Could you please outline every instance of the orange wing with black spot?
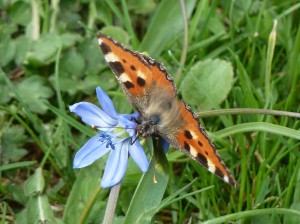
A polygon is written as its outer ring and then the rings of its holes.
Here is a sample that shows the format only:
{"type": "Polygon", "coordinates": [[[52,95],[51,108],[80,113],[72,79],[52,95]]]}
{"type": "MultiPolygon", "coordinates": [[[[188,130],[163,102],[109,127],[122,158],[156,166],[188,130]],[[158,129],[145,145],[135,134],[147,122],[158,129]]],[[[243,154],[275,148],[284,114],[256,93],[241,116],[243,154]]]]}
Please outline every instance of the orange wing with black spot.
{"type": "Polygon", "coordinates": [[[141,99],[144,96],[149,93],[149,91],[154,84],[163,86],[171,94],[176,95],[176,90],[174,85],[170,83],[169,79],[172,79],[167,73],[162,75],[163,66],[157,68],[155,60],[138,52],[134,52],[130,50],[124,46],[113,39],[105,35],[100,33],[98,36],[98,42],[106,60],[117,78],[127,96],[128,99],[141,114],[144,105],[141,99]]]}
{"type": "Polygon", "coordinates": [[[215,174],[221,178],[226,182],[236,186],[235,180],[226,166],[220,158],[216,151],[215,147],[206,133],[204,129],[200,123],[197,117],[190,109],[188,105],[181,101],[181,111],[185,124],[180,131],[176,133],[176,138],[182,150],[187,152],[190,157],[199,162],[206,168],[211,172],[215,174]]]}

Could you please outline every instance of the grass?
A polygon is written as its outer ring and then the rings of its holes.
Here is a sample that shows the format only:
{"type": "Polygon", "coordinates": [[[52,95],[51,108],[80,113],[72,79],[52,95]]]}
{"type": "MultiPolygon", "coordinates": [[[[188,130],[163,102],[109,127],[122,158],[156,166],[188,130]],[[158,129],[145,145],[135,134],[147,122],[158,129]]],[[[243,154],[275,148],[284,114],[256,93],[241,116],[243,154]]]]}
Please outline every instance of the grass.
{"type": "MultiPolygon", "coordinates": [[[[21,1],[5,1],[0,4],[2,16],[0,34],[1,69],[0,74],[0,128],[1,222],[6,223],[33,223],[39,220],[47,220],[51,223],[98,223],[103,221],[109,194],[109,189],[101,189],[99,184],[105,165],[106,158],[102,158],[91,166],[78,170],[73,170],[72,161],[76,152],[96,132],[83,124],[69,112],[67,106],[80,101],[96,102],[94,91],[100,85],[111,97],[119,112],[130,113],[132,109],[104,60],[97,44],[96,31],[101,30],[114,36],[132,49],[141,51],[164,63],[169,73],[175,77],[179,93],[200,116],[202,122],[217,146],[218,151],[238,182],[237,188],[226,184],[176,150],[170,149],[167,155],[168,163],[161,154],[144,176],[131,160],[122,182],[114,216],[114,223],[148,223],[152,220],[161,223],[223,223],[227,222],[246,223],[298,223],[300,219],[300,182],[299,105],[300,99],[299,62],[300,42],[299,3],[293,0],[283,1],[204,1],[185,0],[186,22],[182,17],[182,4],[171,0],[158,1],[78,1],[66,1],[53,4],[34,0],[29,3],[21,1]],[[211,67],[209,60],[213,63],[226,61],[224,67],[211,67]],[[153,171],[159,176],[157,186],[153,182],[153,171]],[[188,80],[202,80],[196,88],[188,80]],[[205,60],[207,67],[201,67],[205,60]]],[[[150,159],[150,152],[144,145],[150,159]]]]}

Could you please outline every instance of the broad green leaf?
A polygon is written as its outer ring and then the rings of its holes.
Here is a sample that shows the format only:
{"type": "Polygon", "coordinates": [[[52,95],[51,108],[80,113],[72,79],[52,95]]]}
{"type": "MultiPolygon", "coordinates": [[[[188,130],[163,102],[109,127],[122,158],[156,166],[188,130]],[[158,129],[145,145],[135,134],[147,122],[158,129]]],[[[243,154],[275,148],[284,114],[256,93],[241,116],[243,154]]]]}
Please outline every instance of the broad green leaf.
{"type": "Polygon", "coordinates": [[[60,70],[67,73],[69,77],[70,75],[80,77],[84,76],[85,61],[81,54],[77,51],[73,49],[71,49],[66,53],[65,53],[60,61],[60,70]]]}
{"type": "Polygon", "coordinates": [[[153,217],[157,211],[156,209],[160,204],[168,184],[169,176],[168,172],[169,172],[168,162],[161,146],[153,152],[155,153],[151,161],[150,166],[147,172],[142,177],[133,197],[126,215],[124,223],[126,224],[139,223],[150,223],[153,217]],[[154,182],[156,178],[157,183],[154,182]]]}
{"type": "MultiPolygon", "coordinates": [[[[140,46],[140,50],[148,52],[154,58],[159,55],[164,49],[168,42],[181,32],[183,29],[183,22],[181,10],[179,1],[169,0],[164,0],[160,2],[157,10],[156,10],[154,15],[149,26],[140,46]]],[[[195,6],[196,0],[186,0],[185,2],[186,6],[187,16],[190,16],[195,6]]]]}
{"type": "Polygon", "coordinates": [[[0,50],[1,54],[0,59],[0,66],[4,66],[8,64],[11,60],[12,61],[15,55],[16,51],[16,44],[15,40],[11,39],[10,36],[6,35],[5,35],[0,38],[0,50]]]}
{"type": "Polygon", "coordinates": [[[59,49],[62,45],[62,39],[57,34],[51,33],[52,34],[48,34],[41,36],[39,40],[33,43],[33,45],[30,51],[28,53],[27,51],[26,59],[24,63],[29,66],[29,65],[35,67],[39,67],[47,65],[55,61],[55,58],[57,53],[59,49]]]}
{"type": "Polygon", "coordinates": [[[42,170],[41,168],[37,168],[34,174],[27,179],[24,185],[24,191],[26,196],[30,197],[34,195],[40,195],[43,191],[45,186],[45,182],[42,174],[42,170]]]}
{"type": "Polygon", "coordinates": [[[20,212],[16,214],[16,219],[15,224],[27,224],[27,210],[26,208],[24,209],[20,212]]]}
{"type": "Polygon", "coordinates": [[[7,127],[0,132],[0,141],[1,157],[1,161],[2,165],[5,164],[20,160],[23,157],[28,153],[22,146],[27,142],[28,136],[25,135],[24,130],[22,127],[16,126],[18,127],[7,127]]]}
{"type": "Polygon", "coordinates": [[[37,224],[44,223],[42,224],[51,223],[56,223],[50,204],[47,197],[44,195],[37,195],[30,198],[28,203],[27,206],[27,223],[37,224]]]}
{"type": "Polygon", "coordinates": [[[106,198],[103,202],[99,194],[101,193],[100,184],[100,180],[105,164],[104,159],[101,159],[92,165],[88,166],[77,171],[78,173],[76,180],[73,185],[71,192],[68,198],[63,216],[63,221],[66,223],[78,223],[79,219],[83,223],[88,220],[95,219],[95,216],[103,215],[104,210],[106,205],[106,198]]]}
{"type": "Polygon", "coordinates": [[[26,78],[20,83],[17,86],[19,93],[22,97],[23,101],[27,104],[31,111],[38,113],[42,113],[41,114],[46,112],[47,108],[44,103],[49,101],[47,99],[51,97],[53,95],[53,91],[48,87],[45,84],[46,80],[43,77],[39,76],[31,76],[27,78],[26,78]]]}
{"type": "Polygon", "coordinates": [[[213,60],[200,61],[192,67],[190,71],[183,80],[181,86],[181,92],[184,99],[193,107],[199,108],[202,110],[209,110],[214,108],[218,108],[220,103],[226,98],[232,87],[233,81],[233,70],[232,65],[228,62],[218,59],[213,60]]]}
{"type": "Polygon", "coordinates": [[[78,47],[78,50],[83,58],[86,64],[85,66],[85,70],[83,75],[87,76],[94,75],[99,75],[99,73],[101,66],[101,62],[102,56],[100,52],[100,49],[98,44],[96,35],[92,37],[94,38],[89,39],[85,39],[83,42],[82,41],[78,47]]]}
{"type": "Polygon", "coordinates": [[[2,78],[1,76],[0,79],[0,87],[1,91],[0,98],[0,104],[4,104],[3,105],[9,102],[12,97],[10,93],[10,90],[8,86],[1,80],[2,78]]]}
{"type": "MultiPolygon", "coordinates": [[[[102,32],[107,35],[112,37],[119,42],[127,46],[129,45],[129,41],[130,39],[128,33],[122,29],[118,27],[114,26],[107,26],[103,28],[102,27],[101,32],[102,32]]],[[[100,49],[99,50],[100,52],[100,49]]],[[[101,53],[102,55],[102,52],[101,53]]]]}
{"type": "Polygon", "coordinates": [[[9,18],[11,21],[11,22],[24,26],[28,25],[28,24],[30,21],[32,16],[31,13],[31,5],[28,3],[31,1],[14,1],[14,3],[10,5],[10,6],[8,9],[9,18]]]}
{"type": "Polygon", "coordinates": [[[20,36],[20,37],[16,39],[16,49],[15,62],[18,64],[22,64],[25,60],[27,54],[31,48],[33,43],[31,40],[30,40],[25,36],[20,36]]]}
{"type": "Polygon", "coordinates": [[[61,38],[64,48],[66,48],[74,46],[77,41],[81,40],[82,37],[78,34],[70,33],[63,33],[61,36],[61,38]]]}
{"type": "Polygon", "coordinates": [[[142,14],[151,13],[149,12],[153,11],[156,5],[154,0],[141,1],[139,0],[129,0],[127,4],[128,4],[128,8],[129,10],[133,10],[135,13],[142,14]]]}

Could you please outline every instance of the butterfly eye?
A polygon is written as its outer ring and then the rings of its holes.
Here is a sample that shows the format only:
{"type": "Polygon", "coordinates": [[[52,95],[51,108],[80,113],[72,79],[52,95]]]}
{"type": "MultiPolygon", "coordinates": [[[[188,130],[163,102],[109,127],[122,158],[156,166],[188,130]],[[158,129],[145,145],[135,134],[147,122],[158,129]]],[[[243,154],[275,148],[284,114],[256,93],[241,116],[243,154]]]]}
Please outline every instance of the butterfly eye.
{"type": "Polygon", "coordinates": [[[158,124],[158,123],[160,120],[160,116],[157,114],[153,114],[155,115],[151,115],[149,121],[150,119],[151,124],[154,125],[158,124]]]}

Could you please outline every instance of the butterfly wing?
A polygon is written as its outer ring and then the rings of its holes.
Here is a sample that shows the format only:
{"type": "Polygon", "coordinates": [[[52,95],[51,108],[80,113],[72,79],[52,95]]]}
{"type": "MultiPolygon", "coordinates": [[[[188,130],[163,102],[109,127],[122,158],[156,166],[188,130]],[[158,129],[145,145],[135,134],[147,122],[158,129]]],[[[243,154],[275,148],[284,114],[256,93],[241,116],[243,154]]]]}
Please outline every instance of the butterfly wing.
{"type": "Polygon", "coordinates": [[[159,113],[163,121],[162,124],[157,127],[156,132],[167,140],[170,144],[179,149],[187,155],[201,164],[211,172],[222,178],[226,182],[235,185],[235,181],[226,167],[218,155],[214,146],[207,135],[204,129],[201,125],[197,117],[190,109],[185,102],[177,100],[176,95],[176,88],[171,77],[162,65],[151,58],[138,52],[133,52],[111,38],[103,34],[98,34],[98,41],[105,58],[112,70],[115,74],[125,93],[128,99],[138,112],[144,117],[149,113],[159,113]]]}
{"type": "Polygon", "coordinates": [[[189,106],[185,102],[180,102],[181,111],[182,117],[184,121],[184,126],[175,134],[176,138],[181,150],[182,151],[201,164],[210,171],[222,179],[226,182],[236,186],[236,182],[228,169],[221,159],[216,151],[215,147],[207,135],[205,130],[200,123],[197,117],[191,110],[189,106]]]}
{"type": "Polygon", "coordinates": [[[172,95],[176,96],[176,90],[174,84],[170,85],[170,81],[171,77],[167,73],[163,75],[160,69],[164,69],[164,66],[159,67],[155,66],[156,62],[152,59],[138,52],[134,52],[128,49],[124,46],[111,38],[105,35],[100,33],[98,36],[98,42],[106,60],[116,76],[124,91],[128,99],[138,112],[143,115],[143,108],[147,107],[149,103],[148,99],[152,88],[154,84],[154,79],[156,84],[162,86],[172,95]]]}

